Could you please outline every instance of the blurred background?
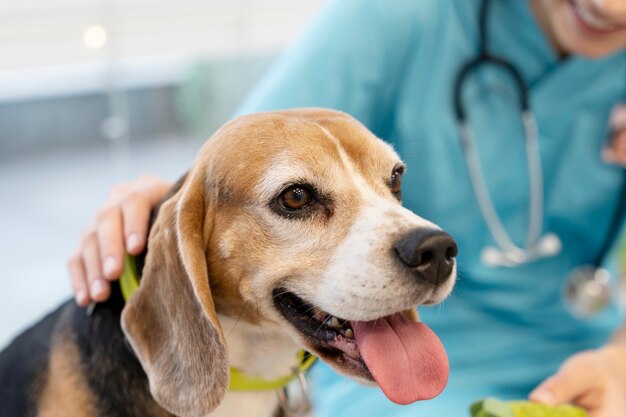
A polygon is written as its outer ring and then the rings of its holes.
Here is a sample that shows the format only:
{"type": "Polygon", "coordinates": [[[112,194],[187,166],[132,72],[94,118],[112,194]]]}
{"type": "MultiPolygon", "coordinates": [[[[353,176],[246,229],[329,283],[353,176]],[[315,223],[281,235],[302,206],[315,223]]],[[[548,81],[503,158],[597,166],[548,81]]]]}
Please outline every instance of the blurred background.
{"type": "Polygon", "coordinates": [[[148,172],[173,181],[186,170],[203,141],[228,118],[276,56],[297,37],[324,1],[322,0],[22,0],[18,2],[0,1],[0,235],[0,349],[26,327],[71,295],[66,262],[78,242],[81,232],[93,218],[113,185],[148,172]]]}

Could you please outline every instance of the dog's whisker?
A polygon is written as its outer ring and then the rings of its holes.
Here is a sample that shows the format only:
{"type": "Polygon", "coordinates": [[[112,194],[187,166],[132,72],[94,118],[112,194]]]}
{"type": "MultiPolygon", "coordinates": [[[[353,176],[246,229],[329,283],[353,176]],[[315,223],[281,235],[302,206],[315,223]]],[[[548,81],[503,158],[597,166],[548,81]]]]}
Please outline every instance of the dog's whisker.
{"type": "MultiPolygon", "coordinates": [[[[270,340],[265,333],[263,329],[263,324],[261,321],[259,324],[259,328],[262,336],[265,341],[269,341],[270,340]]],[[[257,316],[260,316],[260,312],[259,303],[255,303],[255,304],[257,316]]]]}
{"type": "Polygon", "coordinates": [[[290,292],[286,290],[286,291],[281,292],[273,295],[273,298],[277,298],[284,295],[289,293],[290,292]]]}
{"type": "Polygon", "coordinates": [[[315,306],[312,306],[310,307],[303,312],[303,314],[305,314],[315,309],[315,306]]]}
{"type": "Polygon", "coordinates": [[[244,314],[245,313],[249,303],[246,301],[244,304],[242,309],[235,322],[233,326],[226,337],[230,337],[233,332],[234,331],[241,320],[244,314]]]}
{"type": "Polygon", "coordinates": [[[324,321],[322,323],[315,331],[316,334],[322,327],[323,327],[328,324],[329,320],[330,321],[333,316],[329,315],[328,315],[324,321]]]}

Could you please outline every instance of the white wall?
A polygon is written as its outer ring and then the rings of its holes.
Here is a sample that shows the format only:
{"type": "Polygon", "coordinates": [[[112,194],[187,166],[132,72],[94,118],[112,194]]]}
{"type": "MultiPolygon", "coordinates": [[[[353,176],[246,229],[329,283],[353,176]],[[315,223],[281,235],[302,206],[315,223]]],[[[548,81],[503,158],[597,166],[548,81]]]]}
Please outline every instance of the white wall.
{"type": "Polygon", "coordinates": [[[2,0],[0,6],[0,101],[50,93],[57,94],[64,92],[63,88],[77,92],[101,87],[101,70],[113,57],[118,65],[126,69],[125,76],[130,83],[168,82],[177,77],[190,59],[199,56],[230,56],[244,54],[265,54],[279,51],[292,41],[323,2],[322,0],[102,0],[2,0]],[[88,49],[82,41],[85,30],[94,25],[100,25],[108,31],[108,42],[102,49],[88,49]]]}

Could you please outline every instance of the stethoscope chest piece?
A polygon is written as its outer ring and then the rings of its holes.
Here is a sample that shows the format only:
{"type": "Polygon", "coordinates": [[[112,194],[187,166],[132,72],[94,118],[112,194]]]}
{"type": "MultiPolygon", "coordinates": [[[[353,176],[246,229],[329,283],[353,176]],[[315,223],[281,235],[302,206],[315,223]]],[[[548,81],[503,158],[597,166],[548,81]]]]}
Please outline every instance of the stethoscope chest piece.
{"type": "Polygon", "coordinates": [[[591,318],[604,310],[612,303],[615,292],[612,287],[614,283],[611,277],[611,273],[605,268],[588,265],[576,268],[571,273],[564,286],[562,295],[564,304],[571,314],[580,318],[591,318]]]}

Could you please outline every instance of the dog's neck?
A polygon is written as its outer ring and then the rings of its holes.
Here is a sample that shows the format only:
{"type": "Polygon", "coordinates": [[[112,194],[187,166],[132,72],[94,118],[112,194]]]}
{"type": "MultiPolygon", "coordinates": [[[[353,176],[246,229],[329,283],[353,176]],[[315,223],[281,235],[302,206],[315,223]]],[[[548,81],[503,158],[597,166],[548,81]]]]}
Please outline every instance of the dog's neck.
{"type": "Polygon", "coordinates": [[[293,368],[298,366],[297,354],[300,348],[293,340],[281,327],[275,324],[265,324],[261,325],[251,324],[218,314],[229,352],[230,366],[236,368],[244,373],[268,380],[273,380],[291,374],[293,368]]]}
{"type": "MultiPolygon", "coordinates": [[[[291,374],[298,363],[297,354],[300,348],[279,326],[269,324],[261,326],[248,323],[218,314],[227,345],[229,354],[230,366],[236,368],[248,375],[262,378],[269,381],[291,374]]],[[[275,416],[279,406],[278,398],[274,390],[265,390],[261,391],[228,391],[221,404],[208,416],[215,417],[245,415],[249,417],[270,417],[275,416]]]]}

